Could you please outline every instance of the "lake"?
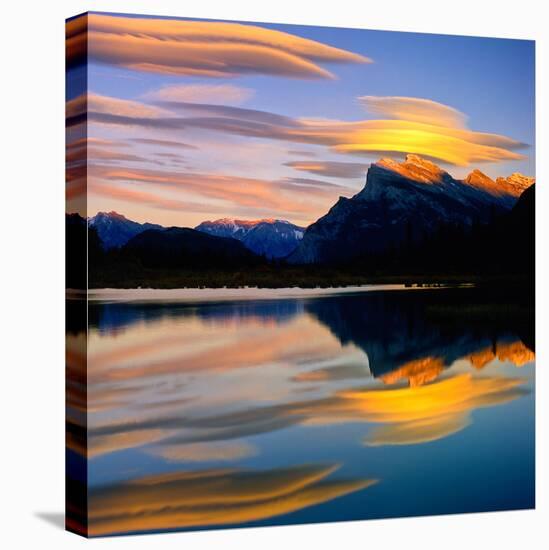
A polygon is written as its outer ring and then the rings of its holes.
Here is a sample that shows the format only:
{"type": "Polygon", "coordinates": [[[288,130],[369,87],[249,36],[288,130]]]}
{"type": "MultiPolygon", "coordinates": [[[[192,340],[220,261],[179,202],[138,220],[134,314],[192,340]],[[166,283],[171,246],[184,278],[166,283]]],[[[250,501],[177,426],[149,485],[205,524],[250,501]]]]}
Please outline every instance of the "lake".
{"type": "MultiPolygon", "coordinates": [[[[68,466],[83,471],[89,485],[89,535],[368,519],[532,508],[535,504],[535,364],[532,310],[520,299],[506,299],[472,289],[405,289],[394,287],[303,291],[299,289],[263,290],[104,291],[90,292],[87,361],[87,442],[69,438],[68,466]]],[[[86,338],[85,328],[73,327],[67,338],[73,383],[68,385],[68,417],[83,423],[79,407],[86,338]]]]}

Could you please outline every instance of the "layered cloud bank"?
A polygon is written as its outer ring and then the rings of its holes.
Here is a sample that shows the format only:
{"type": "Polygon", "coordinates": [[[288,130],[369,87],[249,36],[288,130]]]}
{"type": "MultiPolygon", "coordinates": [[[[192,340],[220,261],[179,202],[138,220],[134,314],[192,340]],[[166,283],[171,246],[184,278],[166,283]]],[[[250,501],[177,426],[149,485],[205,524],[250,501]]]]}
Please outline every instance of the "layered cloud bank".
{"type": "MultiPolygon", "coordinates": [[[[143,130],[178,132],[198,129],[247,137],[324,146],[338,153],[371,155],[391,153],[413,153],[437,159],[446,163],[461,166],[485,162],[498,162],[524,159],[523,155],[517,152],[524,144],[507,136],[471,130],[463,127],[465,116],[443,104],[412,98],[368,98],[367,105],[391,118],[350,121],[290,117],[270,112],[226,105],[167,100],[156,100],[154,105],[90,94],[88,120],[94,124],[139,128],[143,130]]],[[[193,94],[183,89],[179,95],[189,96],[193,94]]],[[[166,96],[165,92],[159,91],[160,97],[166,96]]],[[[167,97],[178,96],[175,91],[167,97]]]]}
{"type": "Polygon", "coordinates": [[[411,151],[451,164],[464,166],[479,162],[499,162],[524,158],[517,150],[524,145],[508,137],[478,132],[460,127],[466,118],[445,105],[408,98],[369,98],[367,103],[387,116],[406,116],[412,120],[397,119],[348,121],[298,118],[232,105],[173,100],[177,98],[197,99],[201,90],[213,100],[238,102],[247,94],[236,87],[225,88],[170,87],[156,91],[150,102],[109,97],[93,93],[73,99],[67,105],[68,127],[79,126],[86,120],[91,137],[86,151],[85,144],[68,143],[68,192],[71,197],[85,191],[84,176],[86,165],[89,190],[98,196],[164,210],[249,217],[284,217],[306,225],[319,216],[340,196],[351,196],[357,190],[344,185],[347,180],[362,181],[368,168],[368,162],[324,160],[321,155],[355,155],[399,154],[411,151]],[[287,150],[293,143],[320,147],[314,159],[309,151],[281,153],[287,158],[266,155],[265,161],[275,175],[289,170],[314,174],[315,179],[286,175],[269,178],[243,177],[254,158],[253,150],[266,144],[279,144],[287,150]],[[211,173],[196,169],[192,164],[206,135],[215,141],[211,173]],[[219,168],[223,163],[240,166],[240,174],[223,173],[219,168]],[[240,160],[234,155],[238,143],[245,154],[240,160]],[[225,151],[220,145],[225,139],[228,147],[235,139],[241,140],[225,151]],[[325,181],[317,177],[339,180],[339,183],[325,181]]]}
{"type": "Polygon", "coordinates": [[[110,74],[155,83],[144,86],[122,86],[124,98],[90,92],[67,101],[67,197],[77,200],[90,186],[92,210],[116,208],[136,219],[174,225],[199,223],[199,215],[286,218],[305,226],[321,216],[340,196],[352,196],[364,178],[369,162],[381,156],[398,157],[412,153],[450,165],[463,166],[524,160],[524,143],[507,136],[470,129],[467,115],[451,106],[427,98],[385,95],[338,96],[352,72],[356,80],[376,72],[367,56],[317,40],[301,37],[297,26],[285,32],[262,26],[224,22],[102,15],[93,13],[71,20],[67,26],[68,67],[90,62],[90,76],[107,64],[110,74]],[[270,83],[289,108],[286,114],[256,107],[270,103],[270,83]],[[96,142],[76,146],[71,139],[86,125],[87,135],[96,142]],[[335,76],[326,66],[350,65],[337,74],[346,80],[330,82],[335,76]],[[307,87],[315,101],[303,103],[302,87],[307,87]],[[349,107],[356,109],[355,120],[346,117],[349,107]],[[332,92],[342,99],[335,107],[331,102],[332,92]],[[246,77],[244,86],[238,78],[246,77]]]}
{"type": "Polygon", "coordinates": [[[68,65],[81,61],[86,47],[90,61],[141,71],[171,75],[223,78],[249,74],[258,74],[310,79],[335,78],[332,73],[320,66],[320,63],[369,63],[370,59],[361,55],[291,34],[258,26],[224,22],[180,20],[176,19],[142,18],[88,14],[86,31],[86,22],[79,19],[69,23],[67,37],[70,54],[68,58],[68,65]]]}
{"type": "Polygon", "coordinates": [[[409,97],[371,96],[363,96],[358,98],[360,103],[368,111],[384,118],[406,120],[420,123],[457,128],[466,128],[466,116],[455,108],[428,99],[409,97]]]}

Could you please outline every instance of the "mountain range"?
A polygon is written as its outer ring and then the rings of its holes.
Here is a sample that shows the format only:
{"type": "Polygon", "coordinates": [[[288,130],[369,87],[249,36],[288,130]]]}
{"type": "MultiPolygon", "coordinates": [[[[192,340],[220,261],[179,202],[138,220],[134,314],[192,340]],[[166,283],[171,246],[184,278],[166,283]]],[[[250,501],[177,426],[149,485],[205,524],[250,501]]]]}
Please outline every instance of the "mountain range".
{"type": "Polygon", "coordinates": [[[437,234],[441,234],[450,228],[465,236],[476,226],[489,224],[497,217],[511,210],[524,190],[533,184],[534,180],[518,174],[493,180],[478,170],[472,172],[462,180],[454,178],[431,161],[409,154],[402,163],[389,159],[384,159],[372,164],[368,171],[364,188],[351,198],[340,197],[328,213],[307,228],[301,241],[294,252],[288,256],[287,261],[292,264],[341,264],[355,261],[359,258],[374,259],[401,250],[417,248],[437,234]]]}
{"type": "MultiPolygon", "coordinates": [[[[304,229],[284,220],[274,219],[248,220],[235,220],[226,218],[221,220],[203,222],[196,227],[197,231],[219,237],[235,239],[242,242],[244,246],[259,256],[263,256],[269,259],[282,258],[294,251],[303,236],[304,229]]],[[[160,225],[149,223],[140,223],[129,219],[114,211],[109,212],[100,212],[88,219],[88,227],[96,229],[102,248],[106,251],[123,247],[132,239],[147,230],[163,230],[168,229],[160,225]]]]}
{"type": "Polygon", "coordinates": [[[226,218],[213,221],[205,221],[195,227],[196,230],[217,236],[234,238],[244,243],[246,247],[255,253],[268,259],[282,258],[287,256],[294,251],[303,237],[305,229],[284,220],[274,219],[263,219],[255,221],[250,221],[226,218]]]}
{"type": "Polygon", "coordinates": [[[477,169],[462,179],[457,179],[430,161],[410,154],[403,162],[383,158],[369,167],[364,188],[351,198],[341,197],[327,213],[306,229],[276,218],[248,221],[228,218],[203,222],[194,228],[166,228],[156,224],[134,222],[115,212],[99,213],[87,221],[76,214],[67,216],[67,249],[69,258],[78,258],[81,269],[68,272],[67,278],[80,287],[86,279],[86,256],[81,253],[87,243],[90,286],[158,285],[163,286],[256,286],[314,286],[326,284],[360,284],[372,277],[417,277],[428,276],[461,278],[498,277],[517,278],[531,284],[534,278],[535,212],[535,180],[518,174],[493,180],[477,169]]]}

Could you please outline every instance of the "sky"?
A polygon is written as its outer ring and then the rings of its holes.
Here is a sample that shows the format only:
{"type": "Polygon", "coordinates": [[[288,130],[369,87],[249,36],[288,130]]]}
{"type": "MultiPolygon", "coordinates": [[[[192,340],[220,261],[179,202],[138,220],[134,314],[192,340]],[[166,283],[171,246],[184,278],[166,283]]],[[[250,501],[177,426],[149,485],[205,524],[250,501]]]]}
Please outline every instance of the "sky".
{"type": "Polygon", "coordinates": [[[99,211],[116,211],[136,221],[192,227],[203,221],[228,217],[243,219],[279,218],[306,226],[325,214],[340,196],[350,197],[364,187],[367,166],[385,156],[401,161],[408,152],[429,158],[458,178],[477,168],[493,178],[517,172],[535,176],[534,42],[530,41],[259,23],[245,23],[92,13],[86,16],[67,21],[67,148],[69,205],[87,190],[87,212],[90,217],[99,211]],[[87,107],[87,136],[83,115],[87,107]]]}

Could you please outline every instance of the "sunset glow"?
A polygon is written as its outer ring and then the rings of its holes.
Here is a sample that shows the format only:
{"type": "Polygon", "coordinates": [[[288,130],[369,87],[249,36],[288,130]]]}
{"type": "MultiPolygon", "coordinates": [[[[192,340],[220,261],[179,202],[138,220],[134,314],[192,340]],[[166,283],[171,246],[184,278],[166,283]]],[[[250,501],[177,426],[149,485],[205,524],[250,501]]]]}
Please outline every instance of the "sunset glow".
{"type": "MultiPolygon", "coordinates": [[[[91,14],[68,22],[69,68],[77,72],[87,44],[89,87],[87,97],[70,96],[67,105],[68,129],[68,198],[76,205],[85,191],[82,168],[83,150],[76,149],[87,108],[88,151],[88,215],[115,209],[135,221],[192,227],[206,219],[237,217],[243,219],[276,218],[307,226],[318,218],[341,196],[351,197],[362,187],[369,164],[384,155],[398,160],[410,152],[430,158],[464,176],[469,167],[482,163],[493,178],[519,171],[533,176],[533,131],[524,115],[532,108],[527,92],[516,98],[514,83],[533,68],[529,63],[517,66],[507,44],[486,59],[491,69],[475,82],[459,78],[461,68],[449,61],[425,57],[426,71],[410,94],[400,52],[412,52],[418,43],[415,35],[388,33],[382,37],[362,30],[361,39],[344,40],[347,31],[305,27],[91,14]],[[389,62],[403,72],[400,83],[386,83],[382,76],[389,62]],[[480,90],[491,94],[491,110],[482,113],[476,109],[480,90]],[[439,86],[449,77],[454,91],[439,86]],[[284,103],[275,97],[282,92],[284,103]]],[[[462,55],[461,64],[481,73],[484,66],[474,50],[475,39],[462,38],[456,53],[462,55]]],[[[421,40],[446,41],[446,37],[426,36],[421,40]]],[[[528,46],[517,41],[514,47],[524,51],[528,46]]]]}

